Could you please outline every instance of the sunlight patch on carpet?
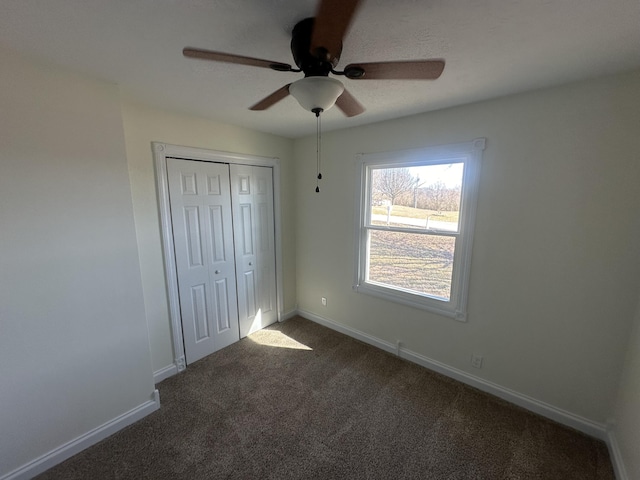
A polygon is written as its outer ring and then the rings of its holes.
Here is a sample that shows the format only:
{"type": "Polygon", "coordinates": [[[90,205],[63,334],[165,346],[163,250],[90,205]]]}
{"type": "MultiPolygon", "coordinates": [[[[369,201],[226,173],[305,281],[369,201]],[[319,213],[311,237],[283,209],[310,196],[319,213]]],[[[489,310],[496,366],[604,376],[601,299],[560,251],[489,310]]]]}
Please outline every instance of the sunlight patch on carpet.
{"type": "Polygon", "coordinates": [[[313,350],[311,348],[278,331],[272,330],[261,330],[251,334],[247,337],[252,341],[261,345],[269,346],[273,347],[303,350],[313,350]]]}

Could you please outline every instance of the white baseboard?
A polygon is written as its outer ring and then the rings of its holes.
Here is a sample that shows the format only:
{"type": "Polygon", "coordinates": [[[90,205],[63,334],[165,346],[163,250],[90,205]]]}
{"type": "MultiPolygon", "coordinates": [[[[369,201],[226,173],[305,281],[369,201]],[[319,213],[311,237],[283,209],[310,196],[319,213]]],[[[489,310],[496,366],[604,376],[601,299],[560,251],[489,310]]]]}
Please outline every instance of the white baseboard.
{"type": "Polygon", "coordinates": [[[598,423],[549,404],[486,380],[417,353],[382,340],[378,338],[310,312],[303,310],[298,310],[298,314],[307,319],[364,342],[446,376],[498,397],[540,415],[604,441],[608,441],[607,431],[604,424],[598,423]]]}
{"type": "Polygon", "coordinates": [[[279,322],[283,322],[292,318],[299,314],[297,309],[298,308],[295,309],[285,313],[281,313],[279,322]]]}
{"type": "Polygon", "coordinates": [[[154,372],[154,383],[156,385],[165,379],[170,377],[178,373],[178,368],[175,364],[171,364],[154,372]]]}
{"type": "Polygon", "coordinates": [[[608,435],[607,441],[610,457],[614,470],[617,480],[629,480],[629,479],[624,463],[615,434],[611,426],[608,431],[608,435]]]}
{"type": "Polygon", "coordinates": [[[60,446],[22,466],[2,476],[0,480],[28,480],[56,465],[124,428],[132,424],[159,409],[160,405],[159,391],[155,389],[150,400],[90,431],[60,446]]]}

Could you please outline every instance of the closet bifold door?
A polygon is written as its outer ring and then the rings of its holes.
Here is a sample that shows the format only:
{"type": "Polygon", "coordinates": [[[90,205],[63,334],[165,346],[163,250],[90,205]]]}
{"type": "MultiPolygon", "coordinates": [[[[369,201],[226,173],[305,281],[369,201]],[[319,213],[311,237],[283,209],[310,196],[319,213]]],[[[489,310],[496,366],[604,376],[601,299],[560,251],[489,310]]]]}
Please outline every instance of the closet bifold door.
{"type": "Polygon", "coordinates": [[[273,184],[273,168],[231,164],[230,168],[232,203],[234,226],[239,326],[241,338],[277,321],[274,215],[273,184]]]}
{"type": "Polygon", "coordinates": [[[167,158],[167,167],[180,305],[185,352],[187,363],[191,363],[239,340],[239,331],[234,254],[229,165],[225,164],[167,158]]]}

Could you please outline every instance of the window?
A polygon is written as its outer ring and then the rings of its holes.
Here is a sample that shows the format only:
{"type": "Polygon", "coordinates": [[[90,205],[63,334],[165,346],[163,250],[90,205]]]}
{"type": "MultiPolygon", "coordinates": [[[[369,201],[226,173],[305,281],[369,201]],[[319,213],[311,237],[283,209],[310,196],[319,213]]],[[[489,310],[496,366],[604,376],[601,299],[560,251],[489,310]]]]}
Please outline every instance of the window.
{"type": "Polygon", "coordinates": [[[471,142],[413,150],[359,155],[359,168],[361,173],[357,238],[356,290],[456,318],[462,321],[466,320],[466,306],[477,187],[480,163],[486,139],[477,139],[471,142]]]}

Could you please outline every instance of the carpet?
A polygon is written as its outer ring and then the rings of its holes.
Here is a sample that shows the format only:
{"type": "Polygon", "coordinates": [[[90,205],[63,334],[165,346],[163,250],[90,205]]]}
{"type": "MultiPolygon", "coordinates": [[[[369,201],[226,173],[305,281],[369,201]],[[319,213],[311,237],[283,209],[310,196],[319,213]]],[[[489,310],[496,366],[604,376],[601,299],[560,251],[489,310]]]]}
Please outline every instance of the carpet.
{"type": "Polygon", "coordinates": [[[605,443],[546,419],[504,401],[297,316],[256,333],[189,366],[186,371],[159,383],[161,409],[37,477],[41,479],[380,479],[465,480],[478,479],[615,480],[605,443]]]}

